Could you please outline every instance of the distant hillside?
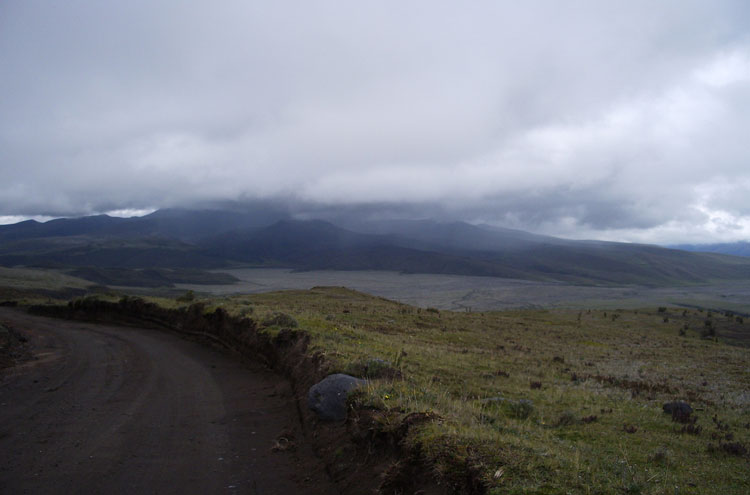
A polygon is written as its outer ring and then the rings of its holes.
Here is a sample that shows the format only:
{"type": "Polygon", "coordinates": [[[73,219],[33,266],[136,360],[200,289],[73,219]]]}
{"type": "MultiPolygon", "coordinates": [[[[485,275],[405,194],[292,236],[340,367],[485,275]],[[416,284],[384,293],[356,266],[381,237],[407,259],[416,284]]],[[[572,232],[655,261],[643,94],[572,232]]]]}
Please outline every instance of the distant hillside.
{"type": "Polygon", "coordinates": [[[248,213],[242,213],[233,211],[213,210],[163,209],[142,217],[122,218],[101,215],[77,218],[67,218],[57,219],[42,223],[32,220],[10,225],[0,225],[0,242],[21,239],[82,236],[114,237],[121,238],[155,237],[170,238],[185,241],[192,241],[232,230],[266,226],[288,217],[285,213],[275,210],[261,210],[248,213]]]}
{"type": "Polygon", "coordinates": [[[735,256],[750,257],[750,242],[744,241],[732,243],[706,244],[687,244],[670,246],[673,248],[693,252],[717,253],[735,256]]]}
{"type": "Polygon", "coordinates": [[[356,233],[343,229],[324,221],[282,221],[266,228],[233,232],[209,239],[202,243],[206,253],[213,256],[235,260],[260,266],[278,266],[305,270],[322,269],[355,270],[391,270],[409,273],[435,273],[525,278],[525,274],[517,270],[470,257],[458,256],[454,254],[405,247],[401,244],[410,244],[407,240],[394,236],[356,233]]]}
{"type": "Polygon", "coordinates": [[[138,268],[158,267],[169,268],[213,268],[226,266],[226,261],[207,255],[193,245],[175,239],[151,237],[133,237],[129,235],[123,237],[78,235],[62,237],[35,237],[27,239],[16,239],[12,241],[0,241],[0,266],[70,267],[93,266],[97,267],[138,268]]]}
{"type": "Polygon", "coordinates": [[[430,222],[398,223],[394,229],[380,228],[378,234],[355,233],[321,221],[284,221],[265,228],[230,233],[207,240],[202,245],[210,255],[265,266],[282,266],[300,269],[391,270],[414,273],[433,273],[490,276],[543,280],[554,280],[585,284],[625,284],[662,285],[705,282],[714,279],[733,279],[750,278],[750,260],[710,254],[690,253],[653,246],[619,243],[570,241],[534,235],[519,231],[499,231],[460,223],[444,224],[430,222]]]}
{"type": "Polygon", "coordinates": [[[359,223],[357,232],[320,220],[291,220],[274,211],[244,212],[163,210],[144,217],[127,219],[102,216],[55,220],[46,223],[26,222],[0,227],[0,265],[78,268],[101,283],[130,283],[146,275],[151,284],[176,281],[177,273],[143,269],[204,269],[243,265],[300,269],[389,270],[410,273],[431,273],[486,276],[592,284],[667,285],[750,278],[750,259],[711,253],[697,253],[646,245],[590,241],[571,241],[514,230],[472,225],[460,222],[443,223],[427,220],[359,223]]]}
{"type": "Polygon", "coordinates": [[[478,226],[462,222],[439,222],[432,220],[385,220],[346,225],[351,230],[373,234],[395,236],[399,244],[410,247],[432,249],[438,246],[441,250],[462,251],[512,251],[525,249],[531,246],[543,244],[565,245],[574,242],[552,237],[538,235],[518,230],[501,228],[482,225],[478,226]]]}

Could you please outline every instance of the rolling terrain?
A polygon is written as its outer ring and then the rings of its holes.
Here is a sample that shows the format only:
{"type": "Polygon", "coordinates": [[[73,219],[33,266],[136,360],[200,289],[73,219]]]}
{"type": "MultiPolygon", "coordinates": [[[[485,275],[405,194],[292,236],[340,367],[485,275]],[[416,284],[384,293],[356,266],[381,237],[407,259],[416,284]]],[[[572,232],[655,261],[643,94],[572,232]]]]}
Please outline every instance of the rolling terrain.
{"type": "MultiPolygon", "coordinates": [[[[278,342],[285,353],[300,350],[285,339],[294,334],[306,352],[292,361],[316,362],[316,374],[344,373],[370,380],[368,387],[350,398],[348,426],[335,431],[315,425],[311,437],[324,433],[315,448],[335,480],[351,480],[349,474],[375,471],[380,493],[413,493],[427,486],[445,487],[436,493],[643,493],[741,494],[750,487],[746,469],[749,443],[747,314],[732,308],[746,294],[745,259],[710,254],[702,255],[647,246],[562,240],[468,225],[417,222],[404,229],[351,231],[326,222],[281,220],[266,226],[238,229],[194,240],[163,237],[165,244],[222,264],[219,269],[61,265],[56,269],[1,268],[0,274],[8,284],[0,300],[22,306],[41,303],[65,316],[105,322],[111,315],[100,308],[121,308],[123,322],[155,321],[149,313],[137,313],[148,305],[122,289],[103,289],[67,303],[42,289],[74,286],[85,292],[87,280],[180,283],[170,297],[148,297],[163,314],[197,315],[218,322],[218,329],[239,339],[254,337],[278,342]],[[246,279],[237,264],[310,270],[317,267],[373,267],[368,283],[385,283],[382,270],[405,262],[400,289],[414,297],[419,279],[425,292],[456,292],[454,270],[513,268],[519,275],[499,288],[492,277],[467,277],[474,297],[488,306],[450,299],[451,312],[417,301],[418,307],[338,287],[242,294],[247,284],[227,293],[186,292],[191,276],[209,284],[226,269],[248,284],[262,285],[255,274],[246,279]],[[560,308],[489,311],[503,293],[535,301],[560,289],[566,294],[560,308]],[[676,280],[689,292],[702,277],[715,282],[718,273],[728,278],[724,285],[714,284],[709,306],[658,284],[676,280]],[[692,412],[685,416],[664,413],[663,405],[675,401],[688,401],[692,412]],[[612,280],[648,280],[652,288],[614,286],[612,280]],[[598,308],[590,302],[611,295],[613,302],[598,308]],[[434,270],[431,275],[414,275],[414,266],[434,270]],[[675,303],[657,308],[654,295],[675,303]],[[619,305],[622,297],[634,298],[638,305],[619,305]],[[582,296],[573,310],[565,301],[582,296]]],[[[260,423],[247,423],[266,398],[253,392],[253,376],[221,374],[237,364],[197,356],[208,352],[152,331],[67,322],[42,325],[36,318],[25,330],[55,329],[51,350],[63,349],[60,358],[4,380],[0,393],[17,394],[19,406],[2,419],[10,434],[0,436],[12,451],[0,488],[30,487],[43,491],[60,481],[96,491],[125,486],[183,490],[193,487],[179,484],[198,468],[215,464],[214,457],[189,453],[195,437],[219,459],[227,448],[246,462],[222,462],[202,482],[202,491],[266,483],[271,494],[274,481],[263,475],[281,471],[284,483],[310,483],[294,477],[295,466],[275,463],[251,472],[255,451],[277,439],[279,427],[263,427],[264,445],[212,441],[217,438],[245,436],[260,423]],[[231,425],[213,424],[209,418],[230,403],[244,407],[231,425]],[[159,459],[173,456],[178,480],[163,487],[163,465],[151,461],[153,451],[159,459]],[[171,421],[160,438],[137,436],[166,415],[171,421]],[[127,375],[157,374],[155,389],[134,387],[127,375]],[[106,454],[122,447],[136,454],[118,467],[106,454]],[[71,390],[85,414],[75,414],[62,399],[71,390]],[[29,431],[28,442],[11,443],[16,431],[29,431]],[[32,421],[25,420],[30,407],[42,404],[32,421]],[[169,425],[187,425],[191,438],[169,425]],[[160,362],[136,367],[157,354],[160,362]],[[101,369],[87,364],[105,362],[103,385],[101,369]],[[115,430],[98,428],[103,422],[116,425],[115,430]],[[145,406],[117,409],[121,403],[145,406]]],[[[96,239],[132,246],[146,237],[55,232],[55,237],[15,238],[12,242],[96,239]]],[[[305,271],[319,285],[342,285],[335,272],[305,271]]],[[[25,316],[2,309],[7,325],[23,329],[25,316]]],[[[329,490],[324,479],[296,491],[329,490]]]]}
{"type": "Polygon", "coordinates": [[[446,223],[425,220],[365,222],[344,228],[322,220],[292,220],[277,212],[240,213],[229,211],[160,210],[144,217],[123,219],[103,216],[53,220],[45,223],[30,221],[0,227],[0,265],[58,268],[102,284],[127,285],[159,286],[181,282],[216,283],[204,270],[244,266],[288,268],[299,270],[382,270],[415,273],[483,276],[587,285],[630,285],[663,286],[750,279],[750,260],[716,253],[695,253],[649,245],[591,241],[574,241],[536,235],[520,231],[458,222],[446,223]],[[145,269],[171,269],[170,273],[149,271],[145,269]]]}

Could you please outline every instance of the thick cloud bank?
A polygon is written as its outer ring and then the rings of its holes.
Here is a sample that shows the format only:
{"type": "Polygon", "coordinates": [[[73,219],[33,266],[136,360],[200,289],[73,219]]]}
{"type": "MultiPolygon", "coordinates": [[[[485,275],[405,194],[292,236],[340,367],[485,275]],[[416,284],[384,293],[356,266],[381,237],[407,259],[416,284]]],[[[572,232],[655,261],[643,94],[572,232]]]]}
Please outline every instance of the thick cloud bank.
{"type": "Polygon", "coordinates": [[[116,210],[136,210],[220,200],[281,199],[322,208],[404,205],[425,215],[442,215],[565,236],[653,242],[696,242],[750,239],[750,30],[750,8],[745,1],[689,1],[373,2],[133,1],[129,2],[9,0],[0,4],[0,220],[41,215],[69,215],[116,210]]]}

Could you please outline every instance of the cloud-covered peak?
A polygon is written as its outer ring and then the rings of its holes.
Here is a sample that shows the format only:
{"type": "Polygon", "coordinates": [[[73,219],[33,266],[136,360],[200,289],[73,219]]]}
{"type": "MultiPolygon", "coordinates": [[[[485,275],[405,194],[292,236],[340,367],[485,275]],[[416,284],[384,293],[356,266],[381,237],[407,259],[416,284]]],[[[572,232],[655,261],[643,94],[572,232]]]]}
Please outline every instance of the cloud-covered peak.
{"type": "Polygon", "coordinates": [[[343,2],[132,2],[113,4],[79,0],[53,6],[34,1],[4,3],[0,8],[0,95],[0,212],[6,218],[155,208],[223,200],[272,199],[335,208],[408,204],[412,210],[566,236],[656,242],[750,239],[750,157],[744,133],[750,126],[750,38],[746,23],[750,11],[745,2],[527,2],[521,3],[382,2],[366,5],[343,2]]]}

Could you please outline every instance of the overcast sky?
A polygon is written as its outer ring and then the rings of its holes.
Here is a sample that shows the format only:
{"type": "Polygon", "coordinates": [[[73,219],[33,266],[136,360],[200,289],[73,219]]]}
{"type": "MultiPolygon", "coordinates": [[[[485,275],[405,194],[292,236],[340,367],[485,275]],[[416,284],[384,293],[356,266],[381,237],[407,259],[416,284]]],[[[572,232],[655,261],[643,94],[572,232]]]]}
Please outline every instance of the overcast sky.
{"type": "Polygon", "coordinates": [[[464,219],[568,237],[663,243],[750,240],[750,1],[640,1],[298,1],[72,0],[60,1],[4,0],[0,4],[0,219],[5,223],[32,216],[67,216],[121,210],[143,210],[224,200],[279,199],[323,208],[356,209],[380,204],[426,216],[464,219]]]}

